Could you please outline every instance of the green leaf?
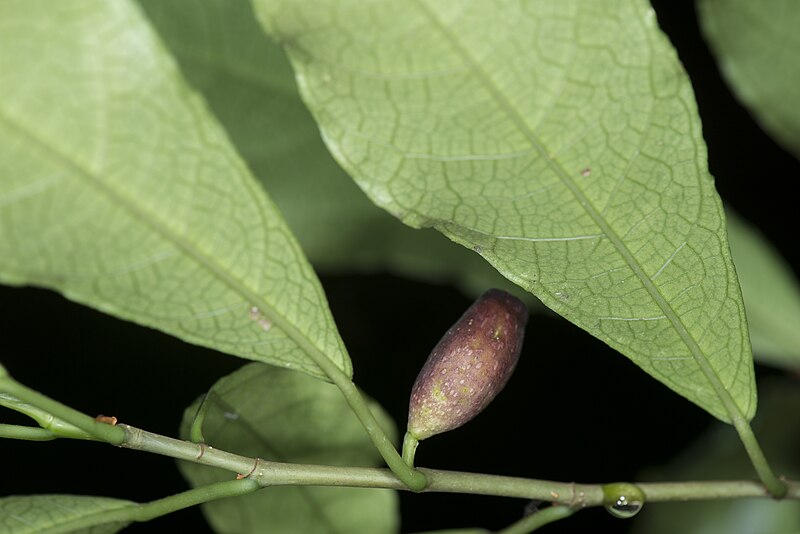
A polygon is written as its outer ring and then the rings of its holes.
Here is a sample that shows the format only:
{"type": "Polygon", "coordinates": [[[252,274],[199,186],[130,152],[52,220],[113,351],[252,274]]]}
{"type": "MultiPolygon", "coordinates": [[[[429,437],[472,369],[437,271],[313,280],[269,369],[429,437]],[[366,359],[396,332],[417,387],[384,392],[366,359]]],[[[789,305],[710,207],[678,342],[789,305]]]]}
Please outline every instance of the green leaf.
{"type": "MultiPolygon", "coordinates": [[[[246,0],[208,0],[203,2],[183,1],[139,0],[191,84],[202,93],[252,171],[265,186],[285,216],[304,252],[315,267],[329,272],[382,270],[435,282],[453,282],[470,295],[478,295],[491,286],[514,291],[515,287],[477,255],[451,242],[432,230],[412,230],[375,206],[333,160],[321,140],[318,128],[297,93],[293,74],[282,48],[267,37],[255,21],[250,3],[246,0]]],[[[516,288],[518,295],[526,294],[516,288]]]]}
{"type": "Polygon", "coordinates": [[[60,533],[103,534],[113,534],[123,529],[128,523],[115,522],[87,527],[69,527],[92,517],[135,504],[129,501],[101,497],[66,495],[33,495],[31,496],[12,496],[0,498],[0,530],[6,534],[53,534],[60,533]]]}
{"type": "MultiPolygon", "coordinates": [[[[216,382],[208,395],[209,408],[203,421],[203,432],[206,442],[215,447],[245,455],[274,461],[334,465],[377,466],[382,464],[381,458],[338,390],[332,385],[314,380],[298,373],[258,364],[250,364],[216,382]]],[[[395,491],[357,488],[313,487],[271,487],[234,500],[216,501],[203,505],[204,513],[217,532],[242,534],[268,531],[290,534],[338,533],[347,534],[378,534],[398,531],[398,503],[395,491]]],[[[180,463],[181,470],[194,487],[226,479],[228,474],[193,463],[180,463]]],[[[388,416],[373,402],[372,408],[382,426],[396,442],[396,429],[388,416]]],[[[180,434],[187,438],[200,401],[186,409],[180,434]]]]}
{"type": "Polygon", "coordinates": [[[329,358],[349,375],[352,370],[320,285],[276,207],[257,184],[202,101],[186,86],[173,62],[137,8],[125,1],[73,0],[56,2],[19,0],[0,3],[0,217],[0,279],[6,283],[39,285],[56,289],[72,299],[126,319],[163,330],[185,340],[246,358],[299,369],[322,378],[323,374],[311,358],[329,358]]]}
{"type": "Polygon", "coordinates": [[[727,245],[721,204],[709,174],[701,127],[689,81],[666,37],[658,30],[654,12],[644,0],[605,2],[407,2],[398,0],[298,1],[256,1],[258,16],[268,32],[283,42],[295,67],[301,94],[317,120],[330,151],[376,203],[413,227],[432,226],[456,242],[477,251],[508,278],[536,295],[544,304],[629,357],[645,371],[721,419],[730,422],[729,396],[748,418],[755,414],[756,402],[751,355],[740,292],[727,245]]]}
{"type": "Polygon", "coordinates": [[[795,156],[800,158],[800,70],[797,66],[797,61],[800,56],[800,41],[797,37],[797,30],[800,25],[800,4],[795,0],[772,0],[765,2],[754,2],[750,0],[701,0],[698,5],[701,25],[706,38],[715,54],[722,72],[736,95],[754,114],[765,130],[795,156]]]}
{"type": "Polygon", "coordinates": [[[791,268],[767,239],[756,229],[729,210],[727,212],[729,239],[744,298],[754,353],[760,362],[800,371],[800,288],[791,268]]]}

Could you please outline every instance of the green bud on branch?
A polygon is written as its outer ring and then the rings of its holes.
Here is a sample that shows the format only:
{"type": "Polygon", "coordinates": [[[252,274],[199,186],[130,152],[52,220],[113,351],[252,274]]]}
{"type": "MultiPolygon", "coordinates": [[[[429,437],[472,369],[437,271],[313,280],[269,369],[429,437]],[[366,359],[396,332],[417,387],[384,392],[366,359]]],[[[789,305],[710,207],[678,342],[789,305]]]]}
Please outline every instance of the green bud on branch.
{"type": "Polygon", "coordinates": [[[413,386],[409,407],[408,434],[419,440],[459,427],[478,415],[504,387],[516,366],[521,350],[528,313],[526,306],[517,298],[501,290],[491,289],[483,294],[444,335],[428,357],[413,386]]]}

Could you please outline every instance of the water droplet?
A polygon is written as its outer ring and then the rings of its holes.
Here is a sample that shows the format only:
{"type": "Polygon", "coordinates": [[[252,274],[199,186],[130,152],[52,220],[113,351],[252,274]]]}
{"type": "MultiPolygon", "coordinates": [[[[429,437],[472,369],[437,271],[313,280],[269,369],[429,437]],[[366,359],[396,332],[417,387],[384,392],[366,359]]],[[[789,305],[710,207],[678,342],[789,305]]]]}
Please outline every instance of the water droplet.
{"type": "Polygon", "coordinates": [[[612,515],[616,517],[626,519],[634,516],[642,509],[642,503],[638,501],[630,501],[626,496],[622,495],[614,504],[606,506],[606,510],[612,515]]]}
{"type": "Polygon", "coordinates": [[[635,516],[641,509],[645,500],[644,492],[638,486],[628,483],[611,483],[603,486],[604,500],[604,505],[607,511],[612,515],[616,517],[626,519],[635,516]]]}

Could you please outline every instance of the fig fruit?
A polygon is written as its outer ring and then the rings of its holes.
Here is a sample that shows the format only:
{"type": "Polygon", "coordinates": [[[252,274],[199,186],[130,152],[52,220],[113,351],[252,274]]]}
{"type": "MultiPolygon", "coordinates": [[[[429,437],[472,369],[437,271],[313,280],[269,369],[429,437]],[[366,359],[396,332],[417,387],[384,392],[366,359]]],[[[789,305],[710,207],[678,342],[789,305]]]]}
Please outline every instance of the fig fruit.
{"type": "Polygon", "coordinates": [[[409,404],[408,433],[417,441],[461,426],[479,414],[505,386],[516,366],[522,346],[528,311],[524,303],[511,294],[492,288],[480,296],[445,334],[429,355],[413,386],[409,404]]]}

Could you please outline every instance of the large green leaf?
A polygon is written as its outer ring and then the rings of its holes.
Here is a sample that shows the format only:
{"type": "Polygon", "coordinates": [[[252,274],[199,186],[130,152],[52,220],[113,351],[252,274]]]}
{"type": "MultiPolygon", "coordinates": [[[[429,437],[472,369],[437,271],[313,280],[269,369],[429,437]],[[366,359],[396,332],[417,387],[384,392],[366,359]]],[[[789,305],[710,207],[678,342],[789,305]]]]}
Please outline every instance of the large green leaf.
{"type": "Polygon", "coordinates": [[[800,287],[790,267],[764,236],[728,209],[727,215],[730,245],[741,284],[755,356],[760,362],[800,371],[800,287]]]}
{"type": "MultiPolygon", "coordinates": [[[[257,364],[250,364],[216,382],[207,396],[208,407],[202,425],[205,441],[214,447],[269,460],[310,464],[377,466],[381,464],[381,458],[337,389],[333,386],[294,372],[257,364]]],[[[273,487],[233,500],[214,501],[203,505],[204,512],[217,532],[238,534],[267,532],[309,534],[319,533],[376,534],[395,532],[398,528],[398,505],[396,492],[388,490],[322,487],[273,487]]],[[[191,463],[181,463],[181,471],[195,487],[230,478],[228,473],[191,463]]],[[[388,416],[373,402],[372,408],[382,427],[395,438],[396,430],[388,416]]],[[[197,402],[186,410],[181,432],[185,439],[199,406],[197,402]]]]}
{"type": "Polygon", "coordinates": [[[531,292],[551,308],[625,354],[650,374],[726,422],[730,420],[722,398],[732,396],[741,411],[751,418],[756,406],[752,361],[741,296],[726,240],[721,204],[707,170],[706,151],[691,86],[666,37],[658,30],[654,12],[644,0],[593,2],[538,1],[468,2],[320,0],[316,1],[256,0],[258,16],[268,32],[284,43],[295,68],[301,94],[318,121],[329,150],[376,203],[412,226],[433,226],[452,239],[479,252],[505,276],[531,292]]]}
{"type": "Polygon", "coordinates": [[[12,496],[0,498],[0,530],[5,534],[51,534],[62,533],[85,534],[113,534],[123,529],[128,523],[113,522],[89,527],[70,527],[94,516],[100,516],[113,510],[136,504],[129,501],[100,497],[69,495],[34,495],[32,496],[12,496]]]}
{"type": "Polygon", "coordinates": [[[16,284],[34,284],[57,289],[70,298],[124,318],[164,330],[183,339],[243,357],[323,375],[307,354],[329,359],[349,374],[352,367],[338,334],[319,283],[274,204],[263,193],[203,103],[184,83],[175,65],[137,8],[126,1],[74,0],[54,2],[21,0],[0,2],[0,182],[0,281],[16,284]]]}
{"type": "Polygon", "coordinates": [[[146,12],[188,79],[204,96],[241,154],[284,214],[304,252],[315,267],[329,271],[386,270],[402,275],[436,281],[453,281],[469,293],[477,295],[489,287],[516,288],[477,255],[451,242],[432,230],[414,231],[374,205],[333,160],[321,140],[317,126],[297,94],[293,74],[282,48],[267,37],[256,23],[249,0],[169,1],[139,0],[146,12]]]}
{"type": "Polygon", "coordinates": [[[800,3],[795,0],[771,0],[763,2],[754,2],[750,0],[701,0],[698,5],[701,26],[718,60],[722,72],[735,93],[753,112],[764,128],[796,156],[800,158],[800,69],[797,64],[800,53],[800,40],[797,35],[800,24],[800,3]]]}
{"type": "MultiPolygon", "coordinates": [[[[452,280],[468,293],[477,295],[491,286],[513,290],[514,286],[503,279],[479,256],[456,245],[429,228],[415,232],[372,204],[332,159],[319,138],[317,126],[297,95],[293,76],[282,48],[266,37],[253,18],[252,8],[247,0],[210,0],[200,3],[185,1],[139,0],[191,83],[202,93],[257,177],[263,182],[284,214],[311,263],[328,271],[378,268],[435,281],[452,280]]],[[[800,296],[785,267],[779,267],[774,251],[756,255],[754,249],[769,250],[770,244],[729,214],[728,229],[735,263],[744,294],[755,355],[766,362],[791,365],[800,352],[800,342],[791,343],[798,330],[790,328],[774,332],[775,323],[768,321],[766,313],[780,314],[779,325],[800,324],[797,312],[792,312],[791,295],[800,296]],[[764,307],[769,298],[781,306],[764,307]]]]}

